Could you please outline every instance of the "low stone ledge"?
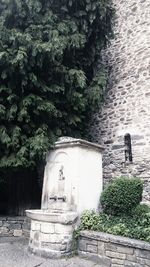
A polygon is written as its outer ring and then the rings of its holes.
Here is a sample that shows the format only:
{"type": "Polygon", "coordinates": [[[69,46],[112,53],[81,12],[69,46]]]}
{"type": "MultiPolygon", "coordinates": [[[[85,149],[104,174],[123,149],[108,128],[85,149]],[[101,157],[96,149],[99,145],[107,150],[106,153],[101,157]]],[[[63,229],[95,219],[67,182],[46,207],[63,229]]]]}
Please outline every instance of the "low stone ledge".
{"type": "Polygon", "coordinates": [[[130,247],[138,248],[140,249],[149,250],[150,252],[150,243],[143,241],[138,240],[125,237],[121,236],[117,236],[110,234],[104,233],[104,232],[86,231],[81,231],[80,234],[81,237],[85,237],[90,239],[99,241],[110,242],[115,244],[122,245],[130,247]]]}
{"type": "Polygon", "coordinates": [[[82,231],[79,238],[78,245],[78,252],[80,256],[87,257],[99,263],[105,267],[127,267],[131,266],[136,267],[150,267],[150,244],[146,242],[129,238],[118,236],[113,235],[105,233],[92,231],[82,231]]]}
{"type": "Polygon", "coordinates": [[[30,221],[24,216],[19,216],[11,217],[13,216],[8,217],[0,216],[0,237],[4,237],[8,236],[12,237],[12,236],[17,237],[26,236],[24,237],[29,237],[30,227],[30,221]]]}

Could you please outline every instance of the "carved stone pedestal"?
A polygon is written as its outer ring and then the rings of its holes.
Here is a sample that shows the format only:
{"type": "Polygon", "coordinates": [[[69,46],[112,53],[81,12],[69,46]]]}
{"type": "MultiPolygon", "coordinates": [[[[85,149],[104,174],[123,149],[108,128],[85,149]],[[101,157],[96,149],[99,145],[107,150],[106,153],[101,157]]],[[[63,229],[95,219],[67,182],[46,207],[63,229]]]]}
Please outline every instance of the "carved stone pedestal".
{"type": "Polygon", "coordinates": [[[34,211],[30,210],[31,211],[25,211],[27,212],[27,216],[31,218],[31,229],[30,234],[29,251],[37,255],[50,258],[59,258],[63,256],[67,256],[71,254],[73,250],[73,240],[72,238],[75,225],[77,218],[77,213],[73,212],[62,213],[52,212],[53,213],[46,211],[38,210],[34,211]]]}

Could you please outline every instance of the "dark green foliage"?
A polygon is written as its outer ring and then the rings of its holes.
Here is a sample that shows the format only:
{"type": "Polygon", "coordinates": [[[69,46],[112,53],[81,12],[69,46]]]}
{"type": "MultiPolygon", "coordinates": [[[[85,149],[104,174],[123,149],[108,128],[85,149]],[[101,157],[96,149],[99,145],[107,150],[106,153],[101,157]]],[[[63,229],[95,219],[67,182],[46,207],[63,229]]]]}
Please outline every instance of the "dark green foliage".
{"type": "Polygon", "coordinates": [[[106,75],[103,67],[99,64],[99,71],[96,71],[99,62],[101,50],[106,46],[108,39],[112,36],[111,25],[111,20],[113,12],[111,0],[19,0],[1,0],[0,5],[0,167],[30,167],[34,166],[43,158],[50,147],[58,136],[65,135],[78,136],[82,135],[89,115],[102,101],[106,83],[106,75]]]}
{"type": "Polygon", "coordinates": [[[141,180],[137,178],[117,178],[102,192],[101,199],[100,199],[103,210],[106,214],[116,215],[117,214],[129,214],[133,211],[131,210],[136,207],[141,201],[142,200],[143,184],[141,180]]]}
{"type": "MultiPolygon", "coordinates": [[[[144,240],[150,242],[150,213],[144,212],[140,215],[135,213],[134,214],[133,216],[126,216],[128,215],[120,216],[111,216],[103,213],[101,214],[95,214],[94,212],[86,211],[82,216],[80,225],[77,231],[77,236],[78,236],[81,230],[91,230],[96,231],[105,232],[116,235],[119,235],[132,238],[144,240]]],[[[149,209],[149,207],[146,208],[149,209]]]]}
{"type": "Polygon", "coordinates": [[[101,202],[103,207],[104,213],[97,214],[93,211],[86,211],[82,214],[80,225],[76,233],[77,237],[81,230],[90,230],[104,232],[116,235],[121,235],[127,237],[144,240],[150,242],[150,207],[145,204],[139,204],[142,198],[143,184],[140,180],[136,178],[132,179],[126,178],[118,178],[103,191],[101,198],[101,202]]]}
{"type": "Polygon", "coordinates": [[[140,216],[140,218],[146,214],[146,213],[150,213],[150,207],[148,205],[144,204],[140,204],[136,206],[132,211],[132,216],[139,218],[140,216]]]}

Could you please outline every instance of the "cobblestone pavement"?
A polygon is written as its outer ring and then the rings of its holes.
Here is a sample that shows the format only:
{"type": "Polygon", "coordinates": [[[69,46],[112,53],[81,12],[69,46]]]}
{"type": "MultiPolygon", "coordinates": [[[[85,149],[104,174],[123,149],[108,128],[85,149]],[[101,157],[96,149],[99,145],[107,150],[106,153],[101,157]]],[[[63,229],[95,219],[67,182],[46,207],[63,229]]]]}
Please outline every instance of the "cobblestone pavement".
{"type": "Polygon", "coordinates": [[[27,240],[23,239],[18,239],[6,237],[5,238],[1,237],[0,238],[0,267],[100,267],[100,265],[86,259],[82,259],[76,256],[71,258],[55,260],[41,258],[31,254],[27,251],[27,240]]]}

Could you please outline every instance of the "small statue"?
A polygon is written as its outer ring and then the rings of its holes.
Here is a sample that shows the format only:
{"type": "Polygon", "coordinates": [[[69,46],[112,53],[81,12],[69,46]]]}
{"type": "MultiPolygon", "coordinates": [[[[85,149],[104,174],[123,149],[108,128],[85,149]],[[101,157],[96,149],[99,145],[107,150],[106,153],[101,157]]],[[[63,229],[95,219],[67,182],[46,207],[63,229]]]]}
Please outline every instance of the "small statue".
{"type": "Polygon", "coordinates": [[[59,180],[65,180],[64,173],[63,174],[64,169],[64,165],[63,167],[62,165],[59,171],[59,180]]]}

